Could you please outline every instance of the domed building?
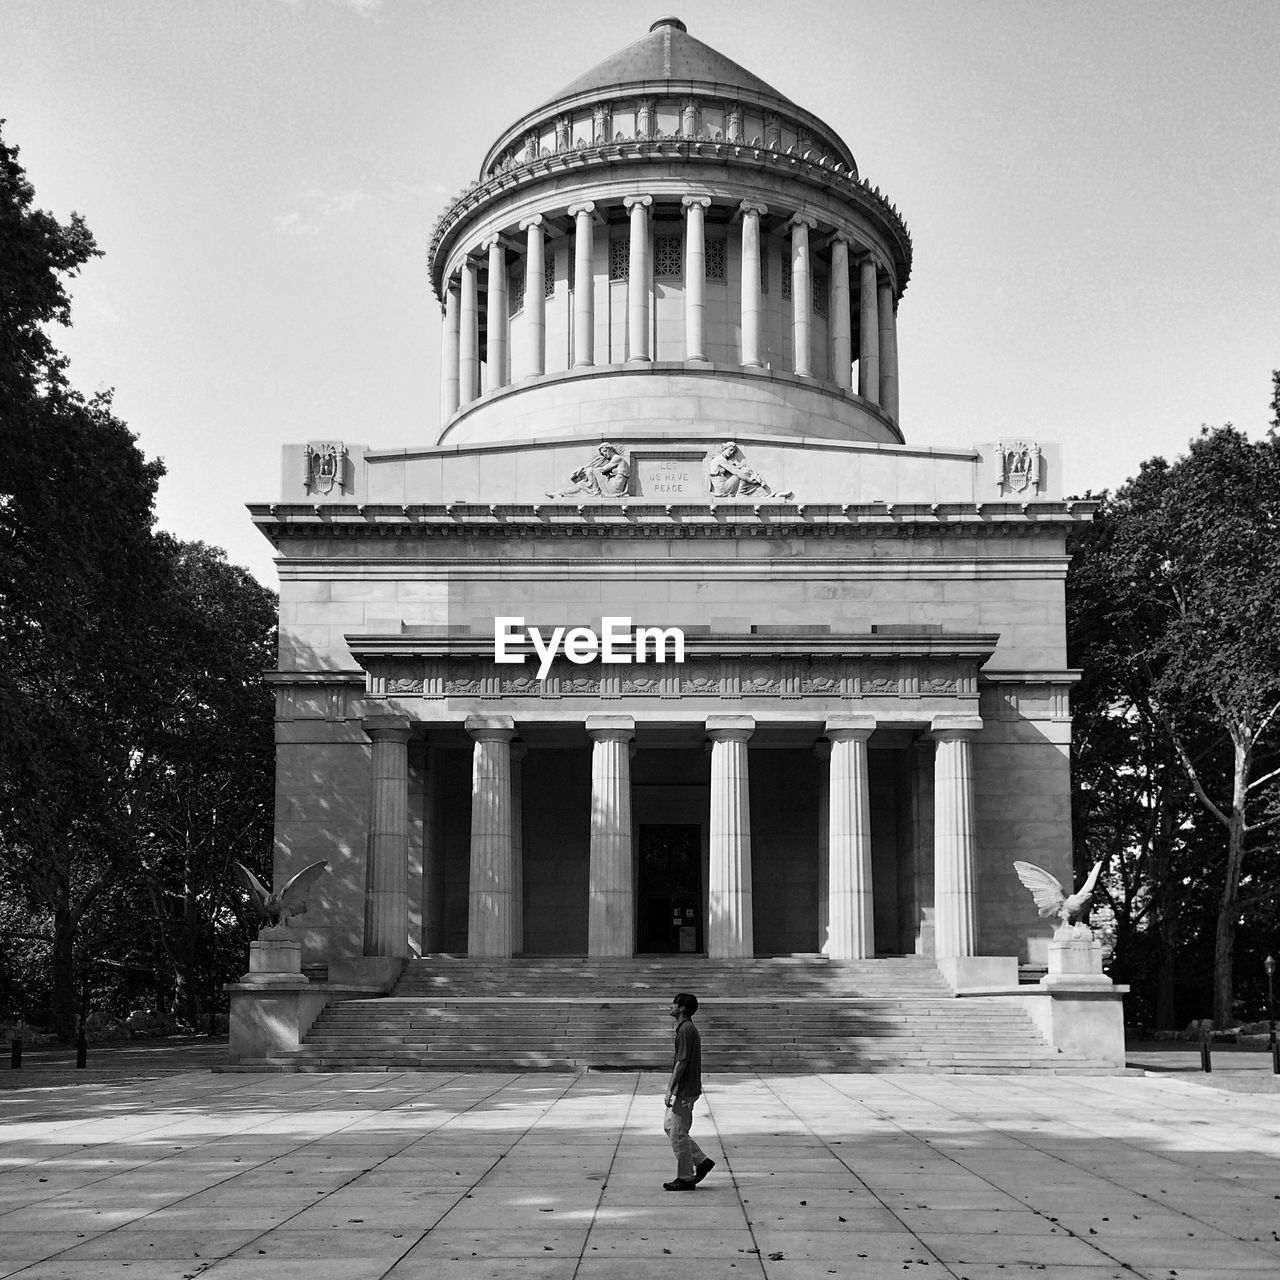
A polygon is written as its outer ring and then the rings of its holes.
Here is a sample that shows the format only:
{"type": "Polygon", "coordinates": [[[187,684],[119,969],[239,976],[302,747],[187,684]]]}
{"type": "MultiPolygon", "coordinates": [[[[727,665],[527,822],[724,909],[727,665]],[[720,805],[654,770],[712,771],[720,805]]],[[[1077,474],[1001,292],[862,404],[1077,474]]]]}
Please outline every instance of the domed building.
{"type": "Polygon", "coordinates": [[[304,967],[387,990],[409,958],[427,956],[632,958],[670,954],[722,964],[762,957],[931,958],[953,988],[1016,986],[1019,970],[1046,966],[1049,936],[1011,864],[1034,861],[1070,887],[1069,717],[1063,597],[1067,533],[1092,507],[1061,499],[1059,448],[1024,433],[949,449],[911,447],[899,421],[897,322],[913,263],[907,226],[832,127],[667,18],[510,125],[484,154],[476,181],[447,207],[432,232],[427,266],[442,318],[439,436],[387,451],[331,439],[286,447],[282,497],[251,512],[279,554],[277,881],[320,858],[330,865],[299,925],[304,967]]]}

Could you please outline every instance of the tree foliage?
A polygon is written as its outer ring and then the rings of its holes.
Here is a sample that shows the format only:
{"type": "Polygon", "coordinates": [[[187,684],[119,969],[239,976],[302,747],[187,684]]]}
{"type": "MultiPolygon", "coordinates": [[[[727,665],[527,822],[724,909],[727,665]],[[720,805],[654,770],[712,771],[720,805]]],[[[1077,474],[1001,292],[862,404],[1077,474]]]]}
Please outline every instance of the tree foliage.
{"type": "Polygon", "coordinates": [[[259,862],[265,855],[262,811],[269,793],[269,701],[256,680],[268,661],[274,598],[215,551],[154,532],[153,501],[164,468],[145,459],[105,394],[86,400],[71,387],[47,326],[70,323],[65,281],[98,251],[77,215],[65,225],[35,207],[15,150],[0,141],[0,683],[0,925],[8,939],[6,977],[28,1014],[46,1013],[64,1038],[72,1035],[92,959],[96,967],[129,964],[118,953],[144,918],[165,939],[175,972],[191,972],[193,952],[227,902],[211,902],[208,864],[234,855],[259,862]],[[185,896],[183,931],[172,926],[174,883],[185,896]]]}
{"type": "Polygon", "coordinates": [[[1108,884],[1125,945],[1139,947],[1144,933],[1157,989],[1151,994],[1158,1022],[1173,1017],[1173,965],[1209,948],[1213,1018],[1222,1026],[1233,1016],[1236,932],[1253,908],[1276,893],[1274,858],[1277,788],[1280,777],[1280,541],[1280,444],[1275,429],[1257,443],[1228,426],[1202,432],[1178,460],[1152,459],[1111,498],[1106,498],[1091,530],[1076,539],[1069,588],[1072,659],[1087,669],[1078,701],[1077,794],[1078,845],[1091,856],[1113,855],[1108,884]],[[1210,896],[1214,902],[1212,929],[1206,929],[1193,908],[1210,896]]]}

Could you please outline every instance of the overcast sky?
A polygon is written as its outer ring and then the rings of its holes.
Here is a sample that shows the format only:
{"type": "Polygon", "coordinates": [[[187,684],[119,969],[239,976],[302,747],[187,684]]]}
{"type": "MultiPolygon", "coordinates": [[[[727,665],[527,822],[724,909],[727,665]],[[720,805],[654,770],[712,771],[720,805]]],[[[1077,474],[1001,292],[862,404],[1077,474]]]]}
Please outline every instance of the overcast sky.
{"type": "Polygon", "coordinates": [[[1179,453],[1202,423],[1234,422],[1255,437],[1266,429],[1271,369],[1280,366],[1280,13],[1276,0],[1129,2],[1122,0],[738,0],[645,10],[610,0],[534,4],[505,0],[0,0],[0,111],[43,206],[61,218],[81,211],[105,252],[74,284],[75,330],[57,335],[81,390],[115,387],[117,411],[168,469],[158,504],[160,523],[180,536],[215,543],[274,587],[270,548],[251,526],[243,504],[278,497],[282,443],[333,437],[388,448],[435,441],[440,314],[425,273],[425,250],[434,217],[476,175],[484,152],[506,125],[672,11],[706,41],[832,125],[851,146],[863,174],[901,209],[914,236],[915,268],[899,314],[902,426],[911,445],[958,445],[1023,432],[1064,444],[1067,491],[1115,487],[1151,455],[1179,453]]]}

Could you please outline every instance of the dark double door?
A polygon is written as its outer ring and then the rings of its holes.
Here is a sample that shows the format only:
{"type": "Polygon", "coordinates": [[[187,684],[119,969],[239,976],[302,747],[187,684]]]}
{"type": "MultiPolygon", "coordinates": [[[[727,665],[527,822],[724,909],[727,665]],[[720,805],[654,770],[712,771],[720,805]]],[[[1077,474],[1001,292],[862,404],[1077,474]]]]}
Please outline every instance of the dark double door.
{"type": "Polygon", "coordinates": [[[703,928],[701,827],[697,824],[640,824],[638,830],[638,907],[637,950],[641,953],[678,954],[697,954],[703,951],[703,928]]]}

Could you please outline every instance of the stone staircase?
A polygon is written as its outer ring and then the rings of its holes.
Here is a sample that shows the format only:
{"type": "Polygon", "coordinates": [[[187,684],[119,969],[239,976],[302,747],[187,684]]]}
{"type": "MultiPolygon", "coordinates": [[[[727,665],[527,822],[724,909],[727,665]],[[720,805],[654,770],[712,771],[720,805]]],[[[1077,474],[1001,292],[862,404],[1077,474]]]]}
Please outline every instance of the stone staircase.
{"type": "Polygon", "coordinates": [[[676,990],[698,994],[705,1071],[834,1072],[1116,1073],[1104,1062],[1066,1057],[1048,1047],[1023,1011],[995,998],[955,997],[930,959],[913,957],[841,962],[809,957],[723,961],[674,956],[624,959],[534,958],[491,961],[435,956],[410,962],[390,996],[347,1000],[327,1006],[295,1054],[241,1061],[234,1069],[267,1071],[536,1070],[666,1070],[670,1062],[671,1023],[666,1011],[676,990]]]}

